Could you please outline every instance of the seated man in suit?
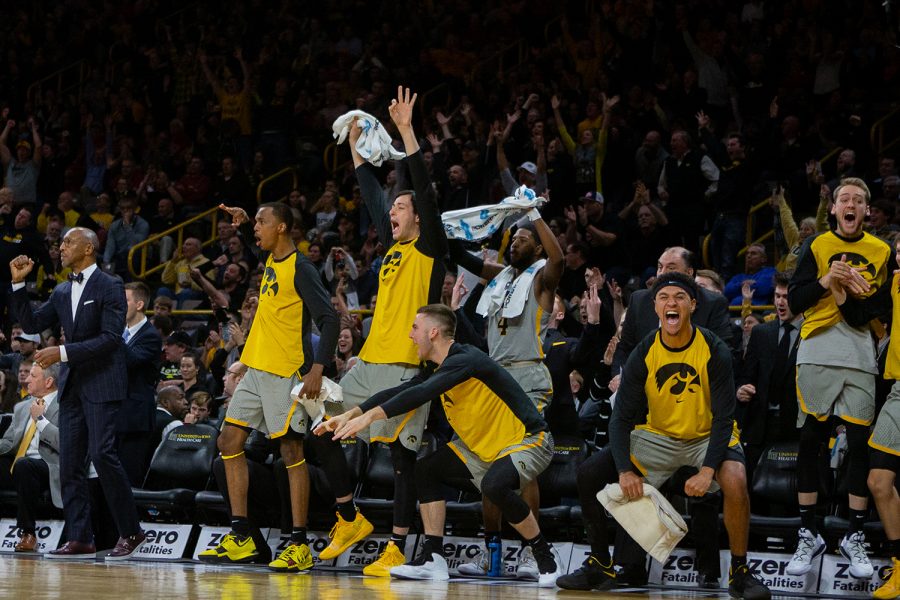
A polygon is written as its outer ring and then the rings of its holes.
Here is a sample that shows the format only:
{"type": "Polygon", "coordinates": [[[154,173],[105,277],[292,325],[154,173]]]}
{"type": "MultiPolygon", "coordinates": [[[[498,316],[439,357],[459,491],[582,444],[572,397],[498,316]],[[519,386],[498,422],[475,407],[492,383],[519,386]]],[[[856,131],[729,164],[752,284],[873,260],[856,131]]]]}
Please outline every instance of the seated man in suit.
{"type": "Polygon", "coordinates": [[[176,384],[165,387],[158,392],[156,405],[155,422],[147,449],[146,464],[148,465],[161,441],[165,439],[172,430],[183,424],[182,420],[187,412],[188,407],[184,392],[176,384]]]}
{"type": "Polygon", "coordinates": [[[3,474],[11,473],[11,483],[8,477],[4,477],[18,493],[17,513],[17,525],[21,536],[15,547],[15,552],[33,552],[37,549],[35,509],[43,492],[50,490],[53,503],[57,508],[62,508],[60,488],[59,455],[58,405],[56,401],[58,380],[60,367],[58,363],[42,368],[36,364],[32,366],[28,379],[28,390],[33,399],[19,403],[15,408],[13,423],[0,441],[0,454],[7,455],[0,458],[0,468],[3,474]],[[17,449],[13,456],[10,451],[17,449]]]}

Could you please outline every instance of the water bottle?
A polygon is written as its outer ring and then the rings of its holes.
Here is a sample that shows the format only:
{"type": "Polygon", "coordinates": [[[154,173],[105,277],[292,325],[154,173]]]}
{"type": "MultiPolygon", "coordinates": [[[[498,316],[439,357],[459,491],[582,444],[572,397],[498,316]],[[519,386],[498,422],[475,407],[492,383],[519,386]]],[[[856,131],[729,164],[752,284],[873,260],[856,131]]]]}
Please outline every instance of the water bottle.
{"type": "Polygon", "coordinates": [[[487,548],[489,555],[489,564],[488,577],[498,577],[502,576],[504,571],[503,564],[502,542],[499,537],[492,537],[487,542],[487,548]]]}

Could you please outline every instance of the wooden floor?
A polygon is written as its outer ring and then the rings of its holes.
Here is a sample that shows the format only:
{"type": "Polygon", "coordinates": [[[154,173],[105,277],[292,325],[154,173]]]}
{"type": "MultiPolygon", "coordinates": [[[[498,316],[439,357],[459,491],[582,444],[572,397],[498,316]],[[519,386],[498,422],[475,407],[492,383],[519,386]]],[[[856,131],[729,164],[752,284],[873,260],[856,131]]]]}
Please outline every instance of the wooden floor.
{"type": "Polygon", "coordinates": [[[362,577],[355,574],[320,571],[307,574],[274,574],[260,567],[218,567],[189,562],[141,562],[133,561],[113,563],[79,561],[63,562],[31,557],[5,555],[0,558],[0,598],[76,598],[80,600],[117,600],[170,598],[174,600],[214,599],[237,600],[256,598],[295,600],[299,599],[334,600],[345,598],[363,598],[370,600],[543,600],[557,597],[595,599],[728,598],[727,593],[700,593],[684,590],[662,588],[622,593],[578,593],[552,589],[540,589],[530,583],[463,580],[454,580],[448,583],[403,581],[362,577]]]}

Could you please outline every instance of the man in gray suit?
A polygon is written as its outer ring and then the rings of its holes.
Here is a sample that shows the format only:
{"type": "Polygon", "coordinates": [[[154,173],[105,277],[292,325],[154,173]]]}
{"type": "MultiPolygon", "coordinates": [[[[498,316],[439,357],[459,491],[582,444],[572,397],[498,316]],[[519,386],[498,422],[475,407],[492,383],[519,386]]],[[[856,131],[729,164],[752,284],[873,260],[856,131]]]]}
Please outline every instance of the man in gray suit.
{"type": "Polygon", "coordinates": [[[13,421],[0,442],[0,454],[10,454],[12,484],[18,495],[17,522],[21,537],[15,547],[15,552],[33,552],[37,549],[35,509],[43,492],[49,489],[54,506],[62,508],[60,488],[58,415],[57,384],[60,368],[58,363],[41,368],[36,362],[31,368],[27,383],[30,399],[15,405],[13,421]]]}

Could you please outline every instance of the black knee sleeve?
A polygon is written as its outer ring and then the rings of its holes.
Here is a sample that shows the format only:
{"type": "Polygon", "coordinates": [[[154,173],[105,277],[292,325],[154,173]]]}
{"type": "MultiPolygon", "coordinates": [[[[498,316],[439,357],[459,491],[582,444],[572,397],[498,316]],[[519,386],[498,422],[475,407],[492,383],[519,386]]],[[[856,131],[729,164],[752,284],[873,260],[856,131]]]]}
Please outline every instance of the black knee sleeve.
{"type": "Polygon", "coordinates": [[[506,456],[494,462],[483,478],[481,484],[482,494],[499,507],[505,520],[512,524],[520,523],[528,517],[530,509],[525,501],[516,492],[520,487],[521,483],[519,474],[514,465],[510,456],[506,456]]]}
{"type": "Polygon", "coordinates": [[[398,440],[390,444],[390,448],[395,478],[394,487],[393,524],[396,527],[410,527],[414,518],[416,499],[415,474],[416,453],[404,447],[398,440]]]}
{"type": "Polygon", "coordinates": [[[355,485],[340,442],[332,440],[330,433],[322,436],[312,435],[309,439],[317,458],[325,473],[335,498],[338,498],[353,494],[355,485]]]}
{"type": "Polygon", "coordinates": [[[819,491],[818,462],[819,454],[823,445],[827,440],[831,428],[828,421],[821,422],[808,415],[800,431],[800,439],[797,463],[798,491],[802,493],[815,493],[819,491]]]}
{"type": "Polygon", "coordinates": [[[847,458],[848,462],[848,492],[854,496],[867,497],[869,493],[867,482],[869,470],[869,453],[867,441],[869,434],[869,427],[862,425],[845,422],[848,450],[847,458]]]}

